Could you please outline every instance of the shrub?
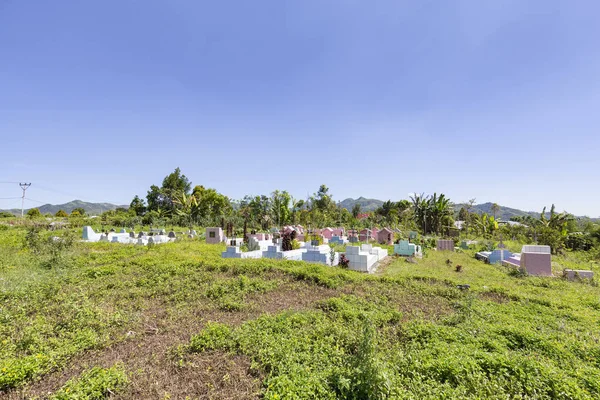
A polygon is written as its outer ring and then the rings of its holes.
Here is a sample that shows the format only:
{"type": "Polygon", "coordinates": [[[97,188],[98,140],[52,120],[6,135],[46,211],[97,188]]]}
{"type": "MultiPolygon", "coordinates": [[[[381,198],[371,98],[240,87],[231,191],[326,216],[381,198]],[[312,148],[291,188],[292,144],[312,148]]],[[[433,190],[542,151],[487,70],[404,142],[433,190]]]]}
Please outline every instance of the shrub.
{"type": "Polygon", "coordinates": [[[349,258],[348,260],[345,254],[340,254],[339,261],[338,265],[342,268],[348,268],[349,266],[349,258]]]}
{"type": "Polygon", "coordinates": [[[33,208],[27,211],[27,216],[30,218],[38,218],[42,216],[42,215],[39,209],[37,208],[33,208]]]}
{"type": "Polygon", "coordinates": [[[60,390],[50,397],[51,400],[85,399],[94,400],[99,400],[108,398],[126,386],[128,379],[125,371],[121,363],[110,368],[102,369],[104,368],[95,367],[81,374],[80,378],[69,380],[60,390]]]}
{"type": "Polygon", "coordinates": [[[74,244],[75,239],[72,233],[67,231],[62,237],[43,237],[40,232],[40,228],[34,227],[28,230],[25,240],[25,247],[29,249],[32,253],[40,258],[42,267],[50,268],[62,265],[65,263],[68,252],[70,251],[74,244]]]}

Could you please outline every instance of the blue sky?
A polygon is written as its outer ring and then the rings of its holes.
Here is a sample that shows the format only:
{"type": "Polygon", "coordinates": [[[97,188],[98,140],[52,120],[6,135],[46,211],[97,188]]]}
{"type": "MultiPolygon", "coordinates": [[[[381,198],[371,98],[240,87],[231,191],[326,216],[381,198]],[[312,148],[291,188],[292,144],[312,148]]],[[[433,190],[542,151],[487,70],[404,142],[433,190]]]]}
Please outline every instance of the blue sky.
{"type": "MultiPolygon", "coordinates": [[[[0,0],[0,182],[32,181],[27,197],[43,203],[61,203],[75,199],[126,203],[179,166],[193,183],[212,187],[233,198],[285,189],[301,199],[316,191],[321,183],[328,185],[336,200],[358,196],[398,200],[413,192],[444,192],[457,203],[471,198],[534,211],[554,202],[559,210],[599,217],[600,126],[600,25],[597,21],[600,5],[597,1],[440,1],[360,0],[156,1],[106,0],[97,2],[0,0]]],[[[19,186],[13,183],[0,183],[0,198],[21,196],[19,186]]],[[[19,199],[0,200],[0,208],[20,206],[19,199]]]]}

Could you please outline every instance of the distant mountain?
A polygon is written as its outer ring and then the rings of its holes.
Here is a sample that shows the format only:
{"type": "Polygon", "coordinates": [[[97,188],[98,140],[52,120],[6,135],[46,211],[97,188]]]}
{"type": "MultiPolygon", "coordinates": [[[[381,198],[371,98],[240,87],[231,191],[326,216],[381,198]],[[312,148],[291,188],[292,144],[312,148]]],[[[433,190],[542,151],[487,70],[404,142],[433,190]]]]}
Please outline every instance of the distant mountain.
{"type": "MultiPolygon", "coordinates": [[[[369,199],[362,197],[356,199],[348,198],[339,203],[342,208],[347,208],[350,212],[356,203],[361,204],[361,211],[365,212],[374,211],[384,203],[384,201],[376,199],[369,199]]],[[[500,206],[500,210],[497,214],[497,219],[509,221],[512,217],[521,216],[532,216],[539,219],[541,211],[525,211],[508,207],[500,206]]],[[[474,205],[471,211],[475,213],[493,215],[492,208],[493,203],[489,202],[485,203],[474,205]]],[[[457,216],[461,207],[466,207],[467,205],[463,203],[454,204],[454,212],[457,216]]],[[[591,221],[600,223],[600,218],[590,218],[591,221]]],[[[547,218],[550,215],[548,207],[547,209],[547,218]]]]}
{"type": "MultiPolygon", "coordinates": [[[[498,219],[508,221],[513,217],[522,216],[531,216],[535,218],[539,218],[542,211],[525,211],[508,207],[503,206],[499,206],[499,211],[496,215],[498,219]]],[[[493,215],[492,208],[493,203],[487,202],[488,203],[478,204],[474,205],[471,211],[476,213],[481,214],[485,213],[489,215],[493,215]]],[[[454,210],[457,215],[460,210],[462,206],[466,208],[467,204],[454,204],[454,210]]],[[[546,210],[546,216],[548,219],[550,215],[549,206],[546,210]]],[[[596,222],[600,222],[600,218],[590,218],[590,220],[596,222]]],[[[585,218],[583,217],[579,217],[575,216],[578,218],[585,218]]]]}
{"type": "Polygon", "coordinates": [[[363,197],[359,197],[358,199],[347,198],[339,203],[340,207],[345,208],[351,212],[355,204],[360,204],[362,212],[374,211],[384,203],[383,201],[375,199],[368,199],[363,197]]]}
{"type": "MultiPolygon", "coordinates": [[[[99,215],[106,211],[113,210],[117,208],[128,208],[128,205],[116,205],[109,203],[91,203],[78,200],[74,200],[64,204],[57,205],[47,204],[37,207],[43,215],[44,214],[49,213],[54,215],[60,210],[70,213],[77,208],[83,208],[88,215],[99,215]]],[[[21,211],[20,209],[12,209],[10,210],[4,210],[12,213],[16,215],[20,215],[21,211]]]]}
{"type": "MultiPolygon", "coordinates": [[[[505,220],[509,220],[513,217],[531,216],[539,218],[541,210],[537,212],[529,211],[524,211],[508,207],[499,206],[499,211],[496,215],[498,219],[505,220]]],[[[476,213],[481,214],[485,213],[489,215],[493,215],[492,208],[493,202],[486,202],[488,203],[478,204],[474,205],[471,211],[476,213]]],[[[457,214],[461,207],[465,207],[465,204],[456,204],[454,209],[457,214]]]]}

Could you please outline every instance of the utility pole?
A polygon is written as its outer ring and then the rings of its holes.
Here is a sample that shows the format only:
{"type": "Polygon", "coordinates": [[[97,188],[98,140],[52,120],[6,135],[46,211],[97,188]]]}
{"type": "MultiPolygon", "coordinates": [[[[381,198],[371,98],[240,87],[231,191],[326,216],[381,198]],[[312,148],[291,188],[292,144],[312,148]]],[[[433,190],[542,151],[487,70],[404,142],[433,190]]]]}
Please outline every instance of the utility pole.
{"type": "Polygon", "coordinates": [[[25,193],[27,189],[31,186],[31,183],[19,183],[20,186],[23,192],[22,197],[22,202],[21,217],[25,216],[24,215],[24,207],[25,193]]]}

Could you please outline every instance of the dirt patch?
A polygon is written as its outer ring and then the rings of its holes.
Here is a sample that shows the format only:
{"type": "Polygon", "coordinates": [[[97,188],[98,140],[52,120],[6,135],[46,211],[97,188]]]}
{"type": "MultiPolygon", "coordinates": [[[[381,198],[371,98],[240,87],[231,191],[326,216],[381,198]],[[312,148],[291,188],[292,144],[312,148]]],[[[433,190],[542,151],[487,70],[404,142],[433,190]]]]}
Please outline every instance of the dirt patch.
{"type": "Polygon", "coordinates": [[[496,292],[483,292],[479,294],[479,297],[484,300],[495,302],[501,304],[507,303],[511,300],[509,296],[505,294],[496,292]]]}
{"type": "Polygon", "coordinates": [[[391,255],[390,255],[378,263],[375,274],[380,275],[384,275],[386,270],[388,266],[399,259],[398,257],[391,255]]]}
{"type": "Polygon", "coordinates": [[[121,361],[130,375],[130,383],[124,392],[114,397],[121,399],[147,399],[168,398],[177,399],[189,397],[193,399],[242,399],[259,397],[263,378],[259,372],[250,370],[250,361],[246,357],[215,352],[187,356],[180,362],[173,350],[180,345],[188,344],[191,336],[199,332],[207,321],[216,321],[232,325],[238,325],[266,313],[272,314],[286,310],[298,311],[312,307],[315,302],[336,295],[336,291],[299,281],[284,282],[274,291],[248,296],[246,309],[239,312],[229,312],[209,309],[204,302],[196,308],[188,304],[185,309],[166,308],[158,303],[145,311],[142,322],[126,334],[126,339],[107,348],[89,351],[74,358],[68,367],[48,374],[24,388],[4,394],[6,399],[23,399],[37,396],[43,398],[56,391],[68,380],[79,375],[85,370],[94,366],[109,367],[121,361]]]}
{"type": "Polygon", "coordinates": [[[429,296],[412,292],[392,283],[373,282],[356,285],[348,285],[342,289],[343,293],[361,297],[369,301],[378,302],[384,300],[390,305],[403,314],[402,320],[406,321],[418,318],[431,321],[435,321],[443,317],[453,314],[455,310],[449,300],[445,298],[437,296],[429,296]]]}
{"type": "Polygon", "coordinates": [[[271,292],[261,296],[256,296],[250,299],[250,309],[261,314],[267,313],[271,314],[286,310],[300,311],[311,307],[315,302],[339,295],[338,291],[320,286],[307,284],[303,282],[296,281],[287,283],[283,285],[276,291],[271,292]]]}
{"type": "Polygon", "coordinates": [[[120,399],[154,399],[163,398],[182,399],[188,397],[196,399],[247,399],[260,398],[263,376],[257,371],[251,370],[251,362],[247,357],[219,352],[187,355],[185,361],[180,365],[174,360],[166,360],[167,366],[164,359],[149,360],[151,364],[144,364],[134,371],[130,384],[125,391],[114,398],[120,399]]]}

